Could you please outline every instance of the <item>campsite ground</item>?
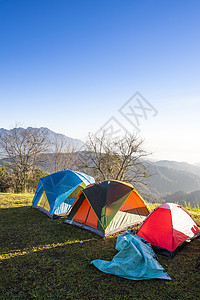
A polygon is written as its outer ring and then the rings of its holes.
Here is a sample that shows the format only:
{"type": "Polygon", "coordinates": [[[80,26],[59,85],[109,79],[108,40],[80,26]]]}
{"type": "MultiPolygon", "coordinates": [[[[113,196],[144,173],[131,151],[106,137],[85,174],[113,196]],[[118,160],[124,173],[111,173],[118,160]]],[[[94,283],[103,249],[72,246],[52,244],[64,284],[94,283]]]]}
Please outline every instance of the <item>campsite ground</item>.
{"type": "MultiPolygon", "coordinates": [[[[199,286],[200,278],[200,267],[195,270],[195,266],[200,250],[200,239],[195,239],[185,247],[172,259],[166,257],[158,256],[158,260],[168,273],[173,281],[155,280],[133,281],[102,273],[93,266],[89,264],[91,260],[99,258],[100,259],[111,260],[116,253],[115,246],[117,236],[103,239],[85,230],[65,224],[62,219],[52,220],[40,212],[30,207],[33,195],[27,194],[20,195],[8,194],[0,194],[0,243],[1,247],[0,252],[0,299],[200,299],[200,290],[199,286]]],[[[200,211],[190,211],[200,226],[200,211]]]]}

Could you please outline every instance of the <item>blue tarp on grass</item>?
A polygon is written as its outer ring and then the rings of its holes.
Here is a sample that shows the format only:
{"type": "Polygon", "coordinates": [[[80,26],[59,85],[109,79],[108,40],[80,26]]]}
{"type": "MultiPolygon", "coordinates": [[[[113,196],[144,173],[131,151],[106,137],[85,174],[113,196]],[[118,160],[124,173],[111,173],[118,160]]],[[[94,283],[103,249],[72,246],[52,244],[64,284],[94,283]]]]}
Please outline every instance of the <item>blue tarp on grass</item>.
{"type": "Polygon", "coordinates": [[[91,263],[100,270],[106,273],[116,275],[128,279],[134,280],[155,279],[155,278],[160,279],[172,280],[159,263],[156,255],[153,250],[151,246],[147,241],[140,237],[135,235],[129,230],[118,236],[116,244],[116,248],[119,252],[114,256],[111,262],[97,259],[91,262],[91,263]]]}

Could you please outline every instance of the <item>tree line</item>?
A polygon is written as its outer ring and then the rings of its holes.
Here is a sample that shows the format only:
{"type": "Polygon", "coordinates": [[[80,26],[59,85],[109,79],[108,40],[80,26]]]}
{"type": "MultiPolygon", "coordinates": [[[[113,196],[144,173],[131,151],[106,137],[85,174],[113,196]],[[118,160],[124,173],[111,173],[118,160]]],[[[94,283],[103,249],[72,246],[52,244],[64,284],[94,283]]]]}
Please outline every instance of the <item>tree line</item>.
{"type": "Polygon", "coordinates": [[[0,192],[6,192],[11,191],[16,193],[27,192],[34,192],[37,187],[40,178],[52,173],[69,169],[82,171],[94,177],[96,181],[109,180],[117,180],[129,182],[135,185],[140,184],[145,184],[148,173],[148,168],[147,163],[143,160],[148,154],[143,148],[143,140],[134,135],[124,136],[112,141],[104,131],[97,135],[89,134],[88,138],[82,150],[78,150],[75,145],[66,144],[63,139],[58,139],[57,135],[54,136],[54,140],[49,140],[46,130],[42,128],[20,128],[16,126],[10,130],[0,133],[0,152],[1,156],[0,177],[0,192]]]}

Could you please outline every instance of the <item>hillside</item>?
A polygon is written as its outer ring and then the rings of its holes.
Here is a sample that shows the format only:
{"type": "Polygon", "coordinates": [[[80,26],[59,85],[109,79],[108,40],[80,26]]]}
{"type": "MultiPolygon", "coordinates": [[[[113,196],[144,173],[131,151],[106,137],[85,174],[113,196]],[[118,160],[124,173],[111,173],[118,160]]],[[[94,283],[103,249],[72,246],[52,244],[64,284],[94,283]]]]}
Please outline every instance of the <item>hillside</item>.
{"type": "Polygon", "coordinates": [[[188,173],[192,173],[196,175],[200,176],[200,164],[194,165],[184,162],[180,162],[164,160],[160,160],[153,163],[156,166],[160,166],[170,168],[177,170],[184,171],[188,173]]]}
{"type": "Polygon", "coordinates": [[[183,191],[176,192],[176,193],[164,196],[163,199],[166,202],[170,202],[177,203],[184,206],[185,204],[186,203],[192,207],[198,207],[200,204],[200,190],[198,190],[188,194],[183,192],[183,191]]]}
{"type": "MultiPolygon", "coordinates": [[[[198,169],[194,168],[188,164],[183,163],[183,166],[181,167],[182,163],[178,163],[180,169],[175,169],[175,162],[173,162],[173,168],[167,165],[171,165],[171,161],[169,164],[165,160],[165,166],[159,166],[160,162],[151,162],[149,166],[149,173],[153,175],[149,176],[146,181],[148,186],[143,187],[139,187],[142,195],[145,200],[155,203],[157,202],[161,203],[168,202],[177,202],[176,197],[178,197],[179,203],[184,203],[185,201],[196,202],[191,199],[184,196],[196,191],[200,190],[200,176],[197,175],[198,169]],[[189,168],[192,172],[184,171],[185,165],[187,166],[187,171],[189,168]],[[167,201],[165,197],[167,195],[168,199],[167,201]]],[[[198,197],[196,203],[200,204],[200,200],[198,197]]]]}
{"type": "Polygon", "coordinates": [[[196,190],[200,188],[200,176],[196,175],[192,173],[171,168],[168,167],[156,166],[154,164],[149,167],[150,174],[154,174],[155,175],[149,177],[148,179],[148,183],[154,187],[160,194],[171,193],[177,192],[178,191],[191,192],[196,190]]]}
{"type": "MultiPolygon", "coordinates": [[[[196,239],[189,243],[180,251],[176,255],[173,259],[158,255],[158,261],[165,269],[172,279],[171,281],[157,280],[134,281],[103,273],[90,264],[91,260],[98,259],[110,261],[117,252],[115,248],[116,242],[116,236],[112,236],[104,240],[96,235],[86,230],[70,225],[64,224],[62,219],[52,220],[40,212],[30,207],[33,195],[27,195],[0,194],[0,228],[2,228],[0,238],[0,299],[100,299],[185,299],[198,299],[200,275],[200,269],[195,269],[200,247],[200,239],[196,239]]],[[[194,216],[196,220],[200,220],[200,212],[195,212],[194,216]]]]}

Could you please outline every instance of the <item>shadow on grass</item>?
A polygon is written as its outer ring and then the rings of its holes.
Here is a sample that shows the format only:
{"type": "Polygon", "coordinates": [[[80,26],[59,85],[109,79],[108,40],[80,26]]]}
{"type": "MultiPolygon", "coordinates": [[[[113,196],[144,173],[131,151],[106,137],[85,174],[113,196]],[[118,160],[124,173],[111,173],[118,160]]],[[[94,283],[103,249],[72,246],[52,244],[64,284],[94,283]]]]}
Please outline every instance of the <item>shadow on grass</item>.
{"type": "MultiPolygon", "coordinates": [[[[13,296],[20,295],[27,299],[127,299],[189,299],[193,296],[191,299],[198,299],[194,297],[199,289],[198,274],[194,274],[191,267],[191,258],[186,259],[184,253],[176,256],[174,260],[165,257],[161,258],[161,264],[166,266],[174,280],[169,282],[158,280],[134,281],[125,279],[101,272],[93,266],[89,264],[91,260],[98,258],[107,260],[111,260],[116,253],[114,237],[106,240],[98,239],[92,239],[86,240],[82,243],[76,241],[47,249],[41,249],[36,252],[30,253],[3,261],[2,267],[5,275],[3,286],[5,295],[9,297],[13,296]]],[[[193,251],[198,246],[196,242],[194,244],[193,251]]],[[[190,254],[186,250],[185,255],[190,254]]],[[[75,228],[80,232],[79,228],[75,228]]]]}
{"type": "MultiPolygon", "coordinates": [[[[87,296],[87,299],[92,299],[92,295],[95,295],[95,299],[97,299],[103,291],[109,294],[111,285],[110,278],[113,276],[108,276],[90,265],[90,261],[96,258],[111,259],[116,253],[114,248],[115,242],[111,238],[105,241],[102,239],[93,239],[82,241],[84,243],[76,242],[59,246],[49,249],[42,249],[32,253],[27,253],[21,256],[16,256],[11,259],[7,259],[3,260],[1,266],[4,271],[3,287],[5,295],[9,297],[22,294],[26,299],[32,299],[33,295],[38,299],[83,299],[82,296],[87,296]],[[106,288],[103,289],[104,284],[106,288]]],[[[113,287],[117,286],[117,281],[122,279],[117,278],[113,280],[115,283],[113,287]]]]}
{"type": "MultiPolygon", "coordinates": [[[[78,299],[83,295],[83,289],[88,298],[93,289],[93,282],[98,283],[98,279],[94,280],[93,275],[97,271],[88,265],[92,259],[99,258],[111,259],[115,253],[115,243],[114,239],[108,239],[105,241],[100,237],[80,228],[64,224],[62,219],[52,220],[40,212],[29,207],[12,208],[0,210],[0,225],[4,227],[3,234],[0,238],[0,242],[2,246],[0,256],[1,260],[0,265],[1,272],[0,273],[0,289],[5,297],[24,297],[27,299],[46,299],[47,295],[50,295],[50,299],[67,299],[68,296],[78,299]],[[12,217],[16,214],[15,219],[12,217]]],[[[102,279],[107,276],[101,274],[102,279]]]]}
{"type": "Polygon", "coordinates": [[[89,239],[101,240],[101,238],[94,234],[76,227],[69,225],[63,223],[63,219],[59,219],[53,220],[49,218],[44,214],[37,210],[36,210],[29,206],[25,206],[23,207],[0,209],[0,227],[2,228],[0,238],[1,249],[0,250],[0,255],[4,253],[9,253],[17,251],[24,251],[28,249],[33,252],[38,249],[42,248],[46,249],[72,243],[78,242],[82,240],[91,240],[89,239]]]}
{"type": "Polygon", "coordinates": [[[64,224],[62,219],[52,220],[42,213],[28,206],[23,207],[2,209],[0,211],[0,225],[1,229],[0,242],[1,246],[0,283],[0,289],[4,299],[18,298],[23,299],[137,299],[194,299],[199,290],[199,272],[194,273],[193,266],[196,261],[196,254],[199,249],[199,240],[194,240],[190,244],[177,254],[173,260],[171,259],[159,256],[159,261],[172,278],[172,282],[168,282],[156,280],[137,282],[102,273],[93,266],[89,265],[90,261],[96,259],[111,260],[116,253],[115,247],[116,241],[116,237],[112,237],[105,240],[90,232],[71,225],[64,224]]]}

